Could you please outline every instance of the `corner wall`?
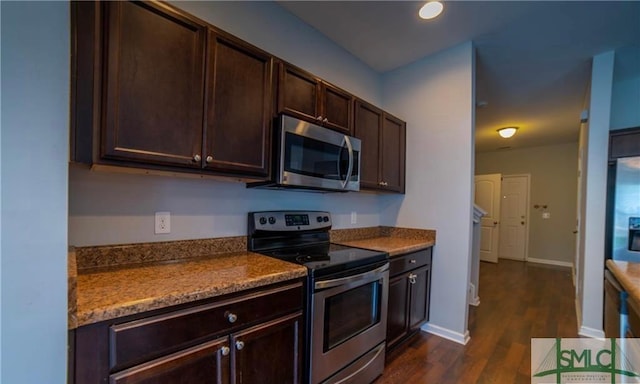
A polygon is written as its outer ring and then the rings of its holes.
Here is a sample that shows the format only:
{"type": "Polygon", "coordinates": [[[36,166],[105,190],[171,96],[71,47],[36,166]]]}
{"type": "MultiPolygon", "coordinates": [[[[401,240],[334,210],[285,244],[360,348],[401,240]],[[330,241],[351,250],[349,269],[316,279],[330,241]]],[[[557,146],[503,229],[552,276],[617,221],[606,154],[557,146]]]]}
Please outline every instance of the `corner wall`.
{"type": "Polygon", "coordinates": [[[66,383],[67,353],[67,177],[69,109],[69,4],[65,2],[3,2],[1,6],[1,43],[2,108],[1,173],[2,177],[1,204],[1,301],[2,308],[1,331],[2,383],[66,383]]]}
{"type": "Polygon", "coordinates": [[[530,174],[529,239],[528,258],[558,261],[563,264],[573,264],[575,256],[575,239],[577,192],[577,163],[578,147],[576,142],[563,144],[520,149],[476,153],[475,174],[483,174],[500,173],[504,175],[523,174],[530,174]],[[532,208],[535,204],[548,206],[548,211],[552,216],[548,219],[542,219],[541,212],[532,208]]]}
{"type": "Polygon", "coordinates": [[[470,273],[473,188],[475,73],[475,52],[471,41],[383,75],[383,108],[407,120],[407,159],[406,194],[403,199],[388,195],[384,201],[383,225],[436,229],[437,233],[437,243],[434,247],[430,321],[423,329],[464,344],[468,340],[467,322],[467,285],[470,273]]]}
{"type": "Polygon", "coordinates": [[[603,287],[604,265],[604,242],[606,210],[606,198],[608,143],[610,120],[614,63],[614,52],[610,51],[594,57],[592,69],[589,124],[586,130],[585,167],[583,171],[583,176],[586,180],[585,207],[582,217],[584,224],[582,255],[580,255],[583,262],[581,316],[578,320],[580,335],[592,337],[604,337],[603,326],[603,287]]]}

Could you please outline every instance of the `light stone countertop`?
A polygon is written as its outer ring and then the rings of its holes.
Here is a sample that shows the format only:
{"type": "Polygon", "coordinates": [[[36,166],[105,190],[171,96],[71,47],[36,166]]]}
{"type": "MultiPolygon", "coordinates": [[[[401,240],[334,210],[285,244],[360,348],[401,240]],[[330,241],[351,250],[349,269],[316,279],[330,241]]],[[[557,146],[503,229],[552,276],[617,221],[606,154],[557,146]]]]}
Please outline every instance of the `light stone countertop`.
{"type": "Polygon", "coordinates": [[[390,258],[392,257],[429,248],[435,244],[435,241],[431,240],[412,239],[391,237],[377,237],[368,239],[349,241],[339,242],[339,244],[349,246],[374,250],[388,253],[390,258]]]}
{"type": "Polygon", "coordinates": [[[629,297],[633,298],[636,302],[640,303],[640,263],[611,260],[607,260],[606,264],[608,268],[628,293],[629,297]]]}
{"type": "Polygon", "coordinates": [[[384,227],[339,230],[333,231],[331,241],[338,244],[355,247],[369,249],[388,253],[390,258],[396,256],[429,248],[435,245],[436,233],[432,230],[427,230],[407,228],[384,227]]]}
{"type": "Polygon", "coordinates": [[[70,302],[69,325],[70,329],[84,325],[147,311],[237,292],[306,276],[307,271],[305,267],[245,251],[177,261],[167,261],[128,267],[97,269],[78,274],[76,278],[75,297],[75,314],[71,310],[74,304],[70,302]]]}

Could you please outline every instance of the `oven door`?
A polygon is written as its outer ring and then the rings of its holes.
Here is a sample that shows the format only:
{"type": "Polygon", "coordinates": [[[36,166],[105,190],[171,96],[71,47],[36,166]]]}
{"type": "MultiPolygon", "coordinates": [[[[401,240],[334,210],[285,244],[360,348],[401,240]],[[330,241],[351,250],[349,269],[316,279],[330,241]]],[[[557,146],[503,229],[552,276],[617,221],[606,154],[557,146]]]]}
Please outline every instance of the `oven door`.
{"type": "MultiPolygon", "coordinates": [[[[384,342],[386,335],[386,327],[388,288],[388,264],[376,265],[374,269],[350,276],[327,280],[315,281],[312,299],[311,350],[311,384],[321,383],[376,347],[384,351],[384,345],[379,345],[384,342]]],[[[360,368],[352,366],[348,369],[356,372],[362,371],[362,375],[370,375],[365,369],[380,369],[379,376],[384,362],[384,352],[373,354],[367,354],[373,361],[357,361],[360,368]]]]}
{"type": "Polygon", "coordinates": [[[358,191],[360,176],[360,140],[316,125],[283,115],[281,121],[280,137],[279,170],[277,183],[286,186],[294,186],[343,191],[358,191]]]}

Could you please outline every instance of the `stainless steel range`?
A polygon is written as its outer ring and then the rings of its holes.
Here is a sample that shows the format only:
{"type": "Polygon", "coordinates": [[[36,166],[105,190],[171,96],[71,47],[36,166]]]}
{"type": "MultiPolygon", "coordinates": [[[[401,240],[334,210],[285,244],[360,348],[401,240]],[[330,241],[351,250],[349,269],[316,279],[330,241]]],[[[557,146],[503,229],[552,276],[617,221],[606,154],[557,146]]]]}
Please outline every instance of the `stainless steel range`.
{"type": "Polygon", "coordinates": [[[338,245],[330,243],[331,216],[328,212],[314,211],[267,211],[248,213],[248,250],[303,265],[308,268],[306,303],[306,323],[305,332],[307,345],[305,359],[305,377],[310,384],[327,383],[369,384],[382,373],[384,366],[388,287],[388,255],[385,253],[338,245]]]}

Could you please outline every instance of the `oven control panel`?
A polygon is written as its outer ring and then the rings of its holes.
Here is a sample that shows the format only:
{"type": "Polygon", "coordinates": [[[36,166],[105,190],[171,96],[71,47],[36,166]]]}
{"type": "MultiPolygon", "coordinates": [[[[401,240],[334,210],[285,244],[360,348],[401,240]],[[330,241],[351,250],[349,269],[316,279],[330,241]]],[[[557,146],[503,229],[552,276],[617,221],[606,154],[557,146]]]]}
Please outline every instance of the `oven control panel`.
{"type": "Polygon", "coordinates": [[[253,212],[249,213],[249,222],[253,230],[268,231],[295,231],[329,229],[332,225],[331,220],[331,216],[329,212],[321,211],[263,211],[261,212],[253,212]]]}

